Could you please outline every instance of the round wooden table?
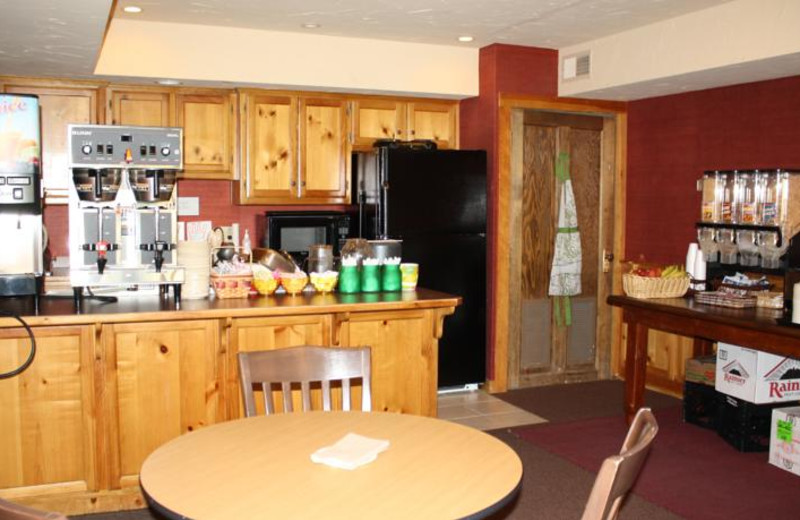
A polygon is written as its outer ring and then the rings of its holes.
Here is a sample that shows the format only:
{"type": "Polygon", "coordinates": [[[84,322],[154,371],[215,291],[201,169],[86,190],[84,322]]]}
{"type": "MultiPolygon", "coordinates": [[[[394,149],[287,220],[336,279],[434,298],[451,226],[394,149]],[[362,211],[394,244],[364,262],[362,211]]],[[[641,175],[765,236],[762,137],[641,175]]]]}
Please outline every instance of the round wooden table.
{"type": "Polygon", "coordinates": [[[522,475],[522,464],[516,453],[501,441],[478,430],[442,420],[418,416],[376,412],[307,412],[254,417],[214,425],[181,436],[160,447],[145,460],[140,473],[141,486],[151,506],[171,518],[209,519],[310,518],[316,519],[403,518],[448,519],[485,517],[508,503],[518,491],[522,475]],[[316,449],[332,444],[350,432],[377,439],[390,440],[390,446],[371,463],[353,470],[339,469],[312,462],[310,456],[316,449]]]}

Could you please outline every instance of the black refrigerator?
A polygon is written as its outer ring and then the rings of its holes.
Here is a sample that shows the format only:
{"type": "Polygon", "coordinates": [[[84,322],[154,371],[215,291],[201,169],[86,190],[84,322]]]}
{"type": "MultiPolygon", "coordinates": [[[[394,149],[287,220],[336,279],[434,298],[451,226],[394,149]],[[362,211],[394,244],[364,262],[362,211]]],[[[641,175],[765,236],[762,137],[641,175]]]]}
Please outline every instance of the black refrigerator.
{"type": "Polygon", "coordinates": [[[353,198],[359,205],[359,227],[362,238],[402,239],[402,261],[419,263],[419,286],[460,296],[463,302],[450,317],[445,318],[444,334],[439,343],[438,388],[464,387],[485,381],[487,352],[486,345],[486,230],[487,196],[486,153],[482,151],[428,149],[424,146],[393,143],[377,147],[373,153],[357,155],[354,165],[356,175],[353,198]]]}

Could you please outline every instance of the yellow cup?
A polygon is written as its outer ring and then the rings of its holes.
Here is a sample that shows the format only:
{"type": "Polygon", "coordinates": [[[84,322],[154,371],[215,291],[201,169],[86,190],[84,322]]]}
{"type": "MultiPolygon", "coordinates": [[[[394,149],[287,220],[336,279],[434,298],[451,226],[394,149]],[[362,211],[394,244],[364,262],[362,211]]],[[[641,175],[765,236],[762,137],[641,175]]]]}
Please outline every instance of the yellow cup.
{"type": "Polygon", "coordinates": [[[400,265],[402,289],[404,291],[412,291],[416,289],[418,278],[418,271],[419,267],[417,263],[401,263],[400,265]]]}

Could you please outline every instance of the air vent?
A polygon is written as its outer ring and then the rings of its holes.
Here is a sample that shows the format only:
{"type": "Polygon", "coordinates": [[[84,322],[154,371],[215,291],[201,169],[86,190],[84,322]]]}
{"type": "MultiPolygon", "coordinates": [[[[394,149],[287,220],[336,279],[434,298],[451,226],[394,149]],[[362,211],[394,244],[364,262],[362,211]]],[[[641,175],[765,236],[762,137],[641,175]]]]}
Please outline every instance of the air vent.
{"type": "Polygon", "coordinates": [[[589,52],[582,53],[565,57],[562,61],[562,79],[567,80],[576,79],[590,76],[591,61],[589,52]]]}

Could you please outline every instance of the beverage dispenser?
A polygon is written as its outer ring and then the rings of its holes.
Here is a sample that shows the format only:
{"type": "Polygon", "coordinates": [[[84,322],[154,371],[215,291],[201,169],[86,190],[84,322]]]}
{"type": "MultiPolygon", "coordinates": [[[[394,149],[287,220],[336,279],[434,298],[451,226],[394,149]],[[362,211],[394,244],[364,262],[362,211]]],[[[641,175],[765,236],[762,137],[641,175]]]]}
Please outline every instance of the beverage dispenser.
{"type": "Polygon", "coordinates": [[[85,287],[115,287],[136,288],[157,285],[164,296],[172,286],[175,301],[180,302],[180,287],[184,280],[184,271],[177,263],[177,198],[176,175],[182,168],[182,130],[177,128],[135,127],[96,125],[69,125],[70,166],[73,180],[69,200],[70,280],[78,305],[85,287]]]}
{"type": "Polygon", "coordinates": [[[0,296],[38,296],[41,291],[43,275],[43,234],[40,177],[40,121],[38,96],[28,95],[0,95],[0,238],[4,251],[0,258],[0,296]]]}

